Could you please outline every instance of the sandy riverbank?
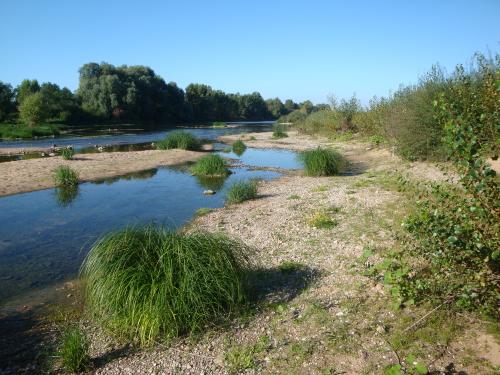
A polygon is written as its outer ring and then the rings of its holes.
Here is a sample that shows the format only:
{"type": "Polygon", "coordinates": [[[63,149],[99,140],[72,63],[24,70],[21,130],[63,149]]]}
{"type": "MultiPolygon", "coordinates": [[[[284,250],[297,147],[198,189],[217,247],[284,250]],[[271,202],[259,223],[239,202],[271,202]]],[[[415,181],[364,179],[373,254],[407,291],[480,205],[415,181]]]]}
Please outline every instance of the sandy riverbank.
{"type": "Polygon", "coordinates": [[[69,165],[78,172],[81,181],[91,181],[163,166],[169,166],[194,161],[203,156],[204,152],[197,152],[181,150],[148,150],[140,151],[86,154],[76,154],[73,160],[65,160],[60,156],[0,163],[0,175],[2,179],[0,185],[0,196],[15,194],[54,187],[52,174],[54,169],[60,165],[69,165]]]}

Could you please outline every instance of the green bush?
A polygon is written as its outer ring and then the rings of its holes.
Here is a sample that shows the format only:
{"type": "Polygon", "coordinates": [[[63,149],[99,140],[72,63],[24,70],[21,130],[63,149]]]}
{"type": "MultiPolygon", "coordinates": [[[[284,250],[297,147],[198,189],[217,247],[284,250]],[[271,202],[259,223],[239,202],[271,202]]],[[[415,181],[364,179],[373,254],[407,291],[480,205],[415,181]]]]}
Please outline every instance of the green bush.
{"type": "Polygon", "coordinates": [[[227,126],[228,125],[224,122],[213,122],[212,125],[214,128],[226,128],[227,126]]]}
{"type": "Polygon", "coordinates": [[[232,149],[235,154],[240,155],[246,150],[246,146],[244,142],[241,140],[236,140],[232,145],[232,149]]]}
{"type": "Polygon", "coordinates": [[[317,133],[322,135],[329,136],[341,130],[342,121],[339,113],[335,112],[331,110],[319,110],[321,111],[314,112],[301,121],[297,122],[294,126],[298,131],[309,134],[313,134],[317,133]]]}
{"type": "Polygon", "coordinates": [[[63,334],[61,342],[57,352],[61,360],[63,368],[68,372],[80,372],[86,369],[90,363],[89,352],[89,343],[84,333],[78,328],[68,328],[63,334]]]}
{"type": "Polygon", "coordinates": [[[26,139],[28,138],[50,136],[56,135],[60,134],[60,126],[52,124],[44,124],[32,127],[27,126],[22,124],[0,124],[0,138],[11,139],[22,138],[26,139]]]}
{"type": "Polygon", "coordinates": [[[71,148],[63,148],[60,153],[63,159],[65,160],[69,160],[73,159],[74,154],[74,150],[71,148]]]}
{"type": "Polygon", "coordinates": [[[220,156],[216,154],[211,154],[201,157],[195,164],[191,169],[191,171],[194,175],[205,176],[216,176],[220,177],[229,175],[231,173],[227,167],[227,162],[220,156]]]}
{"type": "Polygon", "coordinates": [[[285,126],[284,126],[280,124],[277,124],[273,125],[273,131],[272,138],[275,139],[279,139],[288,137],[288,135],[285,129],[285,126]]]}
{"type": "Polygon", "coordinates": [[[309,176],[329,176],[338,174],[343,165],[343,158],[338,152],[332,149],[327,149],[318,147],[317,149],[305,151],[301,155],[301,159],[304,165],[305,174],[309,176]]]}
{"type": "Polygon", "coordinates": [[[166,137],[162,140],[157,143],[156,147],[161,150],[172,149],[197,150],[200,146],[200,141],[192,134],[188,132],[184,131],[173,131],[168,133],[166,137]]]}
{"type": "Polygon", "coordinates": [[[306,118],[307,115],[302,111],[298,109],[297,110],[293,110],[293,111],[286,115],[280,116],[276,121],[278,124],[283,123],[290,123],[294,124],[306,118]]]}
{"type": "Polygon", "coordinates": [[[163,337],[167,339],[204,330],[206,326],[229,317],[231,313],[236,312],[245,299],[243,283],[244,268],[247,263],[245,246],[222,235],[203,233],[177,233],[153,226],[139,228],[129,228],[109,234],[97,241],[83,263],[81,274],[85,282],[85,293],[87,305],[98,321],[120,335],[138,340],[143,345],[151,345],[155,339],[163,337]]]}
{"type": "Polygon", "coordinates": [[[498,286],[500,266],[500,201],[498,197],[500,186],[496,174],[485,160],[485,156],[495,154],[495,141],[491,137],[493,131],[498,133],[500,106],[500,93],[497,86],[500,76],[498,65],[479,57],[477,69],[467,74],[460,66],[452,78],[450,91],[443,92],[435,105],[445,132],[445,142],[459,177],[459,184],[455,181],[435,186],[429,191],[424,190],[415,211],[405,222],[409,237],[403,252],[398,255],[385,275],[386,281],[392,284],[393,294],[403,303],[427,301],[438,303],[446,302],[459,309],[478,310],[498,318],[500,314],[498,308],[500,293],[498,286]],[[408,260],[407,253],[411,255],[408,260]]]}
{"type": "Polygon", "coordinates": [[[230,204],[239,203],[248,200],[257,198],[258,188],[258,184],[256,180],[252,180],[250,181],[239,181],[234,183],[229,189],[227,193],[226,199],[226,203],[230,204]]]}
{"type": "Polygon", "coordinates": [[[55,169],[53,177],[55,182],[56,186],[62,187],[69,186],[74,186],[78,185],[78,181],[79,177],[77,172],[68,166],[60,165],[55,169]]]}

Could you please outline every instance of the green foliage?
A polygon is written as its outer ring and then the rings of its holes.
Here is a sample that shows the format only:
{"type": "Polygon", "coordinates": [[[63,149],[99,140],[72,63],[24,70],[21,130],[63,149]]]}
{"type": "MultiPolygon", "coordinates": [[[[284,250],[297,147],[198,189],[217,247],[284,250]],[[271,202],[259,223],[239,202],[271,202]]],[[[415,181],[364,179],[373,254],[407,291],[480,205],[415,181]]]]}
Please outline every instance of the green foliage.
{"type": "Polygon", "coordinates": [[[82,266],[81,275],[85,281],[85,293],[87,305],[98,321],[117,334],[136,339],[142,345],[149,345],[159,338],[169,339],[180,335],[201,332],[209,325],[227,318],[238,309],[245,299],[243,280],[244,268],[247,264],[246,247],[242,244],[222,235],[199,232],[186,234],[168,231],[159,227],[147,226],[139,228],[129,228],[109,234],[97,241],[87,256],[82,266]]]}
{"type": "Polygon", "coordinates": [[[79,328],[73,327],[67,329],[63,334],[61,342],[58,351],[58,355],[61,359],[62,365],[65,371],[71,373],[80,372],[86,369],[90,363],[89,352],[89,343],[84,333],[79,328]]]}
{"type": "Polygon", "coordinates": [[[290,123],[294,124],[300,121],[305,119],[307,116],[304,112],[297,109],[295,110],[294,110],[288,114],[280,116],[277,120],[277,123],[290,123]]]}
{"type": "Polygon", "coordinates": [[[294,272],[299,271],[304,269],[304,265],[300,263],[292,261],[283,261],[278,267],[279,271],[285,274],[290,274],[294,272]]]}
{"type": "Polygon", "coordinates": [[[256,343],[249,345],[231,345],[225,356],[225,362],[230,374],[238,374],[245,370],[258,368],[257,356],[268,348],[270,344],[270,338],[267,336],[261,336],[256,343]]]}
{"type": "Polygon", "coordinates": [[[454,77],[451,92],[443,93],[435,104],[441,120],[444,124],[445,138],[450,158],[454,162],[459,178],[459,184],[452,182],[448,185],[434,185],[430,191],[423,191],[416,210],[406,221],[405,226],[409,232],[408,249],[420,265],[411,273],[406,258],[394,260],[397,268],[389,273],[388,282],[393,285],[394,295],[402,301],[412,301],[419,302],[430,298],[437,303],[444,301],[454,304],[457,308],[480,311],[498,317],[499,313],[497,302],[500,296],[498,281],[500,253],[500,202],[498,194],[500,188],[496,174],[483,158],[485,154],[496,153],[497,149],[491,137],[491,132],[498,131],[499,95],[498,81],[499,69],[481,60],[476,73],[467,75],[459,67],[454,77]]]}
{"type": "Polygon", "coordinates": [[[332,228],[338,225],[337,221],[333,219],[330,215],[325,212],[317,212],[312,215],[308,221],[309,225],[315,228],[322,229],[327,229],[332,228]]]}
{"type": "Polygon", "coordinates": [[[286,129],[283,125],[279,124],[275,124],[274,126],[273,124],[273,131],[272,138],[275,139],[279,139],[288,137],[288,135],[285,129],[286,129]]]}
{"type": "Polygon", "coordinates": [[[10,84],[6,84],[0,81],[0,121],[3,121],[7,119],[9,115],[13,113],[15,109],[15,105],[14,101],[15,93],[10,84]]]}
{"type": "Polygon", "coordinates": [[[70,186],[74,186],[78,185],[78,179],[79,177],[77,172],[68,166],[60,165],[55,169],[53,177],[55,182],[56,186],[63,187],[70,186]]]}
{"type": "Polygon", "coordinates": [[[156,147],[161,150],[174,149],[195,150],[199,149],[200,145],[200,141],[192,134],[188,132],[184,131],[173,131],[169,132],[165,138],[157,143],[156,147]]]}
{"type": "Polygon", "coordinates": [[[425,365],[421,363],[416,361],[414,356],[410,354],[405,358],[405,362],[404,366],[400,364],[392,365],[384,370],[384,375],[401,375],[405,374],[420,375],[424,375],[428,373],[428,369],[425,365]]]}
{"type": "Polygon", "coordinates": [[[203,207],[201,208],[199,208],[196,212],[196,216],[198,216],[198,217],[206,215],[212,212],[215,209],[203,207]]]}
{"type": "Polygon", "coordinates": [[[258,189],[258,185],[256,180],[252,180],[250,181],[239,181],[234,183],[229,189],[227,193],[226,199],[226,203],[231,204],[240,203],[247,200],[254,199],[257,197],[258,189]]]}
{"type": "Polygon", "coordinates": [[[215,128],[226,128],[227,126],[228,125],[224,122],[216,121],[217,122],[213,122],[212,125],[215,128]]]}
{"type": "Polygon", "coordinates": [[[57,188],[56,187],[55,195],[57,203],[62,207],[66,207],[70,206],[72,202],[76,199],[79,193],[79,189],[78,185],[71,185],[67,186],[61,186],[57,188]]]}
{"type": "Polygon", "coordinates": [[[32,127],[27,126],[22,124],[0,124],[0,138],[10,139],[23,138],[43,137],[56,135],[60,134],[60,126],[51,124],[45,124],[32,127]]]}
{"type": "Polygon", "coordinates": [[[246,146],[243,141],[239,139],[232,144],[232,150],[235,154],[240,155],[246,150],[246,146]]]}
{"type": "Polygon", "coordinates": [[[211,154],[201,157],[195,164],[191,169],[191,171],[194,175],[203,176],[216,176],[221,177],[226,176],[230,174],[226,161],[220,156],[216,154],[211,154]]]}
{"type": "Polygon", "coordinates": [[[318,147],[317,149],[305,151],[301,155],[301,159],[304,165],[305,174],[309,176],[329,176],[338,174],[344,163],[341,155],[336,151],[332,149],[327,149],[318,147]]]}
{"type": "Polygon", "coordinates": [[[330,97],[330,106],[333,112],[339,113],[341,120],[341,126],[342,130],[346,131],[351,130],[355,130],[355,126],[353,120],[356,114],[361,111],[362,107],[358,99],[353,95],[349,100],[341,99],[339,103],[336,98],[333,96],[330,97]]]}
{"type": "Polygon", "coordinates": [[[329,135],[334,134],[340,131],[342,127],[342,120],[340,114],[337,112],[329,109],[325,109],[313,113],[302,120],[295,123],[294,122],[294,126],[301,132],[309,134],[314,134],[316,133],[324,135],[329,135]]]}
{"type": "Polygon", "coordinates": [[[48,118],[47,105],[42,94],[39,92],[26,96],[23,101],[19,107],[19,115],[22,122],[31,127],[39,124],[44,121],[48,118]]]}
{"type": "Polygon", "coordinates": [[[73,159],[74,154],[74,150],[71,148],[63,148],[60,153],[64,160],[69,160],[73,159]]]}

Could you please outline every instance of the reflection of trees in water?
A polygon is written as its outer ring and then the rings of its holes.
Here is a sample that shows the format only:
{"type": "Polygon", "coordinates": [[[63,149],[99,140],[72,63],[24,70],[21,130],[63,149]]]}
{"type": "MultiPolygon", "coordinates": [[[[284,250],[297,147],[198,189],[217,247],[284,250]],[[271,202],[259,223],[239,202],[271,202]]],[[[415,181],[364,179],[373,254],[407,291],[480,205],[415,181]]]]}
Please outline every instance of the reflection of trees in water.
{"type": "Polygon", "coordinates": [[[56,200],[59,205],[63,207],[66,207],[70,205],[77,197],[79,193],[79,187],[77,186],[68,186],[64,187],[60,187],[56,188],[55,192],[56,196],[56,200]]]}
{"type": "Polygon", "coordinates": [[[227,177],[228,176],[220,177],[219,177],[196,176],[197,181],[200,186],[206,189],[208,189],[216,191],[220,190],[223,186],[227,177]]]}
{"type": "Polygon", "coordinates": [[[246,148],[233,148],[232,152],[238,156],[241,156],[245,152],[246,148]]]}
{"type": "Polygon", "coordinates": [[[105,183],[108,184],[112,184],[120,180],[129,180],[144,179],[148,179],[154,177],[157,173],[158,169],[147,169],[149,170],[144,170],[142,171],[129,173],[121,176],[111,177],[92,182],[92,183],[97,184],[101,184],[105,183]]]}

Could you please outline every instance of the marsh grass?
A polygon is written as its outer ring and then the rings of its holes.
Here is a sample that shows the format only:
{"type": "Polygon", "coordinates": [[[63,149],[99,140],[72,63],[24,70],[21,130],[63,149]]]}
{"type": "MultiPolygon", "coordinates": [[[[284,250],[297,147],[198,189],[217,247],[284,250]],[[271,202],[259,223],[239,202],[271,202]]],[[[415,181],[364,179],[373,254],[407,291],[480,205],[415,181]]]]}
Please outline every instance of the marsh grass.
{"type": "Polygon", "coordinates": [[[66,160],[72,160],[74,155],[74,150],[71,148],[63,148],[60,153],[63,159],[66,160]]]}
{"type": "Polygon", "coordinates": [[[60,357],[62,366],[66,372],[80,372],[86,369],[90,365],[89,348],[89,342],[85,335],[79,328],[71,327],[66,330],[63,334],[60,345],[58,349],[58,356],[60,357]]]}
{"type": "Polygon", "coordinates": [[[248,181],[239,181],[234,183],[229,189],[227,193],[226,199],[226,203],[231,204],[240,203],[244,201],[257,198],[258,192],[258,182],[255,180],[248,181]]]}
{"type": "Polygon", "coordinates": [[[232,144],[232,150],[235,154],[239,156],[243,154],[247,147],[243,141],[239,139],[232,144]]]}
{"type": "Polygon", "coordinates": [[[178,130],[180,131],[173,131],[167,134],[166,138],[156,143],[156,147],[161,150],[172,149],[198,150],[201,142],[192,134],[188,132],[178,130]]]}
{"type": "Polygon", "coordinates": [[[275,124],[274,126],[273,124],[273,131],[272,138],[275,139],[279,139],[288,137],[288,135],[285,129],[284,125],[279,124],[275,124]]]}
{"type": "Polygon", "coordinates": [[[328,176],[335,175],[339,173],[344,164],[342,156],[336,151],[332,149],[327,149],[318,147],[317,149],[305,151],[302,153],[300,157],[304,165],[305,174],[309,176],[328,176]]]}
{"type": "Polygon", "coordinates": [[[89,309],[98,321],[117,335],[135,340],[143,346],[151,345],[155,339],[171,339],[179,335],[199,333],[209,326],[226,319],[239,310],[245,299],[243,280],[245,268],[248,264],[247,249],[244,245],[223,235],[200,232],[186,234],[166,230],[160,227],[150,226],[130,228],[108,234],[96,243],[87,256],[82,266],[81,275],[85,282],[85,298],[89,309]]]}
{"type": "Polygon", "coordinates": [[[216,154],[211,154],[203,157],[199,159],[191,169],[191,171],[194,175],[203,176],[214,176],[221,177],[226,176],[230,174],[226,161],[220,156],[216,154]]]}
{"type": "Polygon", "coordinates": [[[68,166],[60,165],[55,170],[53,175],[54,181],[57,186],[62,187],[74,186],[78,185],[78,180],[79,176],[77,172],[68,166]]]}

